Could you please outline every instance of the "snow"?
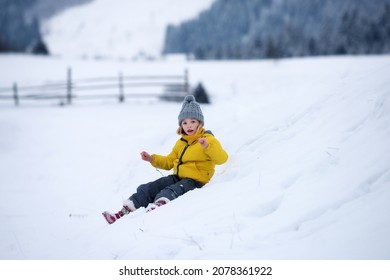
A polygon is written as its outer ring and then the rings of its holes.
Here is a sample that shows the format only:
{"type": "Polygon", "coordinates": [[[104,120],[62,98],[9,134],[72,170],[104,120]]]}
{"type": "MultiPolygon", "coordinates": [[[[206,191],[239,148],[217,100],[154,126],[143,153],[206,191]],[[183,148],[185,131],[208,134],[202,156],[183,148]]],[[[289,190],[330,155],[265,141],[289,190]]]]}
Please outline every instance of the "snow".
{"type": "Polygon", "coordinates": [[[97,61],[16,55],[1,55],[0,69],[7,69],[0,77],[0,87],[10,86],[15,78],[21,84],[32,84],[65,78],[67,67],[71,66],[76,77],[88,77],[114,75],[120,71],[130,74],[180,73],[188,68],[191,85],[201,81],[212,96],[212,105],[202,105],[206,125],[220,141],[230,156],[226,165],[218,166],[213,180],[202,189],[193,191],[150,213],[141,209],[109,226],[100,214],[105,210],[116,211],[120,209],[122,201],[131,195],[138,185],[171,173],[157,170],[139,158],[142,149],[152,153],[167,154],[177,139],[175,132],[181,103],[136,99],[119,105],[115,100],[90,103],[77,101],[71,106],[57,106],[55,101],[26,103],[14,108],[12,101],[0,100],[0,259],[76,259],[148,259],[180,260],[198,259],[390,259],[390,144],[390,78],[390,56],[335,57],[258,61],[212,61],[206,62],[182,61],[129,62],[97,61]]]}
{"type": "Polygon", "coordinates": [[[69,9],[47,21],[43,22],[43,35],[51,54],[59,56],[108,59],[154,59],[160,57],[163,46],[166,26],[170,24],[178,24],[182,21],[196,17],[200,12],[210,7],[214,0],[150,0],[146,1],[130,0],[95,0],[89,3],[69,9]]]}

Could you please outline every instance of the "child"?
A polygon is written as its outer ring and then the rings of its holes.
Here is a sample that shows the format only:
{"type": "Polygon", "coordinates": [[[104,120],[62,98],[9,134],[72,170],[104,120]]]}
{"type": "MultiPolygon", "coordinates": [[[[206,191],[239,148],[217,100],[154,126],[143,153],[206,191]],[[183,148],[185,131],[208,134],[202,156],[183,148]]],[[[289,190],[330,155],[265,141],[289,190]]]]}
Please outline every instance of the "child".
{"type": "Polygon", "coordinates": [[[157,207],[164,205],[189,191],[200,188],[210,181],[215,171],[214,169],[216,164],[222,164],[227,161],[228,156],[217,139],[213,135],[210,131],[206,131],[203,127],[204,122],[204,118],[200,107],[193,96],[190,95],[185,97],[178,119],[179,126],[177,133],[182,136],[176,143],[171,152],[166,156],[159,155],[155,154],[151,155],[145,151],[141,152],[141,158],[145,161],[150,162],[152,166],[167,170],[173,169],[173,174],[139,186],[134,194],[123,202],[123,207],[119,212],[112,214],[106,211],[102,213],[109,224],[141,207],[146,207],[147,211],[153,210],[157,207]]]}

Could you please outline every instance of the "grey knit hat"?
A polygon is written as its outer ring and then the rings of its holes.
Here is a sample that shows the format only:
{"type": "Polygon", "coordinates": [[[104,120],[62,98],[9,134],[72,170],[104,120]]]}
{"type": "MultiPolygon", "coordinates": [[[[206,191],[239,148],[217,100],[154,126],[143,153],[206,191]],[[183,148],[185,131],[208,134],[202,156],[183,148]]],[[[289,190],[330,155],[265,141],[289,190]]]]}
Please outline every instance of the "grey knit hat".
{"type": "Polygon", "coordinates": [[[204,119],[199,103],[197,103],[194,96],[193,95],[189,95],[184,98],[184,100],[183,105],[178,117],[179,126],[180,126],[182,121],[187,118],[197,119],[200,123],[204,124],[204,119]]]}

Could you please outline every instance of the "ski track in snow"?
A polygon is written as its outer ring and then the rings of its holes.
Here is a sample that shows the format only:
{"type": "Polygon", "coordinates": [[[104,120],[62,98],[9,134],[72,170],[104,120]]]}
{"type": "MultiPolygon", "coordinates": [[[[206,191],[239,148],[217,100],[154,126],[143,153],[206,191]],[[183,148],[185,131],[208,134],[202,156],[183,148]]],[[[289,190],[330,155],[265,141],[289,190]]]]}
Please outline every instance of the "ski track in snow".
{"type": "Polygon", "coordinates": [[[176,120],[181,104],[155,101],[129,100],[126,104],[77,102],[70,107],[59,107],[54,103],[24,104],[15,109],[10,102],[0,101],[0,185],[1,259],[390,259],[390,207],[388,202],[390,198],[390,81],[387,74],[390,70],[390,56],[356,57],[337,57],[273,61],[223,62],[166,62],[140,63],[100,62],[7,55],[0,57],[0,68],[9,70],[0,79],[1,86],[11,84],[17,73],[23,83],[33,83],[35,79],[58,80],[70,64],[80,76],[105,75],[122,70],[128,73],[176,73],[188,68],[192,85],[202,81],[211,94],[213,104],[202,106],[207,129],[211,129],[231,156],[225,165],[217,167],[215,176],[209,184],[149,213],[142,208],[111,225],[106,224],[100,213],[105,210],[118,211],[122,200],[131,195],[138,185],[171,173],[167,171],[158,171],[139,159],[139,152],[145,150],[153,153],[168,154],[176,139],[176,120]],[[25,65],[42,69],[33,73],[25,65]]]}

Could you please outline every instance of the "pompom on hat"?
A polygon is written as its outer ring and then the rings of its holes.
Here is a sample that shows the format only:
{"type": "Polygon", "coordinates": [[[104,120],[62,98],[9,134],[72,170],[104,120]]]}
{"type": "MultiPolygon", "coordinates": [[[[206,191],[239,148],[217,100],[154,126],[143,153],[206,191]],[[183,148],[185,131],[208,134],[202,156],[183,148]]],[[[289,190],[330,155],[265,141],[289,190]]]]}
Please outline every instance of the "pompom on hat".
{"type": "Polygon", "coordinates": [[[197,103],[194,96],[193,95],[189,95],[184,98],[182,108],[179,114],[178,119],[179,126],[180,126],[182,121],[187,118],[193,119],[197,119],[200,123],[204,124],[204,119],[199,103],[197,103]]]}

